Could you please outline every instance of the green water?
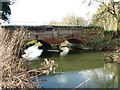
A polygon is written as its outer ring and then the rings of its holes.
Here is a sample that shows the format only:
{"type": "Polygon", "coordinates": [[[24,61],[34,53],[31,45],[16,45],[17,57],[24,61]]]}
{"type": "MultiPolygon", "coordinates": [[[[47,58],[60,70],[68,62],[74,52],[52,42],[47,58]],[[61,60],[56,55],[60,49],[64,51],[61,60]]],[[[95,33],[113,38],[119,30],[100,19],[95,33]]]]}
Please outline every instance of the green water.
{"type": "MultiPolygon", "coordinates": [[[[61,57],[57,54],[53,54],[49,57],[43,57],[45,58],[49,58],[54,60],[58,65],[57,69],[56,70],[56,74],[52,75],[50,75],[39,77],[39,84],[45,88],[80,88],[118,88],[118,71],[117,64],[115,63],[106,63],[105,59],[104,61],[104,56],[102,52],[80,52],[78,53],[68,54],[67,56],[63,57],[61,57]]],[[[39,60],[33,61],[31,63],[30,67],[32,68],[36,68],[40,67],[40,63],[43,62],[43,58],[42,56],[39,60]]],[[[34,81],[36,85],[38,84],[36,83],[38,82],[34,81]]]]}

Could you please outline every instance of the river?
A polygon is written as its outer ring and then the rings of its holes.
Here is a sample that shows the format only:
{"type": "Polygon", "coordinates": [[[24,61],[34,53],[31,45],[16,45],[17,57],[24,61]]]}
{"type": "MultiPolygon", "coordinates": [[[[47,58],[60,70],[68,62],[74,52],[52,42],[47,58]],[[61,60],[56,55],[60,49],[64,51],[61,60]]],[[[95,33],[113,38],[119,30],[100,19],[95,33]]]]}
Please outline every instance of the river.
{"type": "MultiPolygon", "coordinates": [[[[43,88],[78,88],[118,88],[119,85],[118,84],[119,80],[118,82],[118,70],[120,68],[116,67],[119,66],[115,63],[107,63],[107,62],[104,58],[103,52],[91,51],[84,52],[83,50],[83,52],[73,53],[71,53],[64,57],[60,57],[57,53],[56,55],[55,53],[48,57],[42,57],[38,60],[34,61],[32,61],[30,67],[34,68],[38,68],[39,67],[41,62],[43,62],[43,58],[49,58],[54,60],[58,65],[58,66],[56,69],[56,74],[49,75],[40,77],[38,78],[39,82],[40,85],[44,87],[43,88]]],[[[37,81],[34,81],[36,85],[37,85],[37,81]]]]}

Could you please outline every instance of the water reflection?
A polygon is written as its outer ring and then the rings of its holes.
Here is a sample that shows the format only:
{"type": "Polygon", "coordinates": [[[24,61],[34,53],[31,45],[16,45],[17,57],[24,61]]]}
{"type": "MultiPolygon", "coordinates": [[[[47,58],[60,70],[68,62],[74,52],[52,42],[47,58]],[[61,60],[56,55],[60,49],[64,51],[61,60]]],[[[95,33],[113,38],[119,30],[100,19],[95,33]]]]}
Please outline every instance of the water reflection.
{"type": "Polygon", "coordinates": [[[110,66],[106,65],[104,69],[104,67],[100,68],[93,69],[89,70],[80,71],[79,74],[82,74],[86,79],[89,78],[91,79],[89,85],[89,87],[102,88],[117,88],[118,86],[118,76],[116,66],[115,64],[110,64],[110,66]]]}
{"type": "MultiPolygon", "coordinates": [[[[45,88],[74,88],[82,83],[84,84],[82,84],[79,88],[118,88],[118,76],[117,65],[114,63],[105,63],[103,53],[99,52],[85,52],[81,53],[75,54],[66,55],[68,56],[62,58],[54,56],[50,58],[55,60],[55,62],[59,64],[59,66],[56,71],[57,71],[56,74],[47,76],[44,76],[39,78],[40,84],[41,85],[45,88]],[[89,80],[86,83],[85,81],[87,80],[89,80]]],[[[37,61],[32,63],[34,63],[34,65],[39,62],[41,61],[37,61]]],[[[34,83],[37,85],[37,82],[34,83]]]]}

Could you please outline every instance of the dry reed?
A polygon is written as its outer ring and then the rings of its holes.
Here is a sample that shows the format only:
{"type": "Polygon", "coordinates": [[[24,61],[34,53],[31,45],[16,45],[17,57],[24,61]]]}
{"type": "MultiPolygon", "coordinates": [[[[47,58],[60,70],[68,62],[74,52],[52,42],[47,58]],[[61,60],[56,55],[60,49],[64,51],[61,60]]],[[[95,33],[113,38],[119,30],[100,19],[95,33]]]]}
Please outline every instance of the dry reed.
{"type": "Polygon", "coordinates": [[[1,66],[2,64],[2,71],[1,69],[2,75],[2,88],[33,88],[35,87],[33,83],[30,82],[32,78],[36,76],[36,81],[38,77],[39,76],[43,74],[50,74],[48,73],[55,70],[55,68],[54,66],[56,65],[53,60],[49,60],[45,59],[45,61],[42,65],[42,68],[37,69],[29,70],[24,66],[24,63],[26,60],[22,58],[20,58],[20,53],[22,50],[23,45],[23,41],[27,38],[28,38],[29,34],[28,30],[27,30],[22,27],[18,29],[11,32],[12,31],[8,30],[2,29],[2,42],[0,50],[2,51],[2,61],[1,66]]]}

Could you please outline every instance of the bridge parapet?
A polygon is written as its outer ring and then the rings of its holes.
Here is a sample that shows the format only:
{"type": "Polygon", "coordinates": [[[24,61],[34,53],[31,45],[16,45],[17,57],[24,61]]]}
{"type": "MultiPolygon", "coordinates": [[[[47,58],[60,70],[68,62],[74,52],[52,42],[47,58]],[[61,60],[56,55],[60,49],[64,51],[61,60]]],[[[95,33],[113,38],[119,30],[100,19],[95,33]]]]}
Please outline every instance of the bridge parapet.
{"type": "MultiPolygon", "coordinates": [[[[98,27],[89,27],[73,26],[75,27],[71,26],[22,26],[25,28],[29,30],[30,32],[30,36],[29,40],[35,40],[35,39],[44,41],[45,42],[46,42],[51,45],[52,44],[59,44],[65,41],[65,40],[74,39],[81,41],[84,45],[85,44],[89,42],[94,42],[102,40],[104,38],[104,34],[102,32],[102,28],[98,27]]],[[[3,28],[11,30],[17,30],[15,29],[22,27],[20,26],[6,26],[3,28]]]]}

